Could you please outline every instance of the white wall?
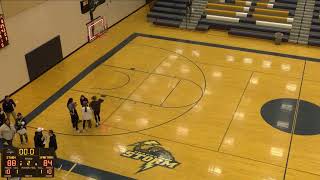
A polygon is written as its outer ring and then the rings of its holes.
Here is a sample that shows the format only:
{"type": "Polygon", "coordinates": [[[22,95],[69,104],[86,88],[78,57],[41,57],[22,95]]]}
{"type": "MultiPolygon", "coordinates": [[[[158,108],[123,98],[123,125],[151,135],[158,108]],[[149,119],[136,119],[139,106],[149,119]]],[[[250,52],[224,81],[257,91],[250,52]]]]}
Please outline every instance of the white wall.
{"type": "Polygon", "coordinates": [[[10,17],[18,14],[25,10],[38,5],[48,0],[0,0],[3,8],[2,8],[6,17],[10,17]]]}
{"type": "MultiPolygon", "coordinates": [[[[41,4],[25,10],[14,16],[5,19],[10,44],[6,47],[0,50],[0,101],[4,95],[10,94],[29,82],[29,78],[24,55],[58,35],[60,35],[64,57],[82,45],[87,41],[87,35],[86,24],[89,20],[89,14],[82,15],[80,11],[80,3],[76,0],[50,0],[41,4]]],[[[135,10],[145,4],[145,0],[112,0],[112,3],[106,3],[97,8],[95,14],[94,12],[95,17],[99,15],[106,17],[109,26],[115,23],[135,10]]]]}
{"type": "Polygon", "coordinates": [[[116,23],[121,19],[125,17],[129,14],[137,9],[146,3],[146,0],[110,0],[106,0],[106,3],[98,7],[97,8],[94,14],[96,18],[97,15],[106,17],[108,24],[109,27],[116,23]]]}

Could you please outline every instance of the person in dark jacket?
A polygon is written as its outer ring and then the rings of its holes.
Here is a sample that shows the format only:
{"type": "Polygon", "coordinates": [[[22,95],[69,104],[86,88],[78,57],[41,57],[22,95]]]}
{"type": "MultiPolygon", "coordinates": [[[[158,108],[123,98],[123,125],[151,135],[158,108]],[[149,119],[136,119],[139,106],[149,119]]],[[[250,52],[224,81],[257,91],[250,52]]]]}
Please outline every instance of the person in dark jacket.
{"type": "Polygon", "coordinates": [[[57,158],[56,153],[57,148],[58,148],[56,139],[56,135],[54,134],[53,130],[49,130],[49,134],[50,138],[49,143],[49,149],[53,151],[54,157],[57,158]]]}
{"type": "Polygon", "coordinates": [[[7,117],[10,121],[10,116],[11,116],[15,119],[16,119],[16,115],[15,110],[14,112],[16,106],[15,102],[11,99],[10,98],[9,96],[5,96],[5,98],[2,105],[3,110],[6,114],[7,117]]]}
{"type": "Polygon", "coordinates": [[[99,97],[98,101],[96,96],[93,96],[92,99],[91,103],[90,101],[90,106],[93,111],[96,123],[96,127],[98,127],[100,124],[100,114],[101,104],[104,100],[100,98],[99,97]]]}
{"type": "Polygon", "coordinates": [[[19,114],[18,112],[16,121],[15,126],[16,130],[20,137],[21,144],[28,143],[28,139],[26,127],[26,122],[24,118],[20,112],[19,114]],[[24,143],[24,139],[25,137],[25,141],[24,143]]]}
{"type": "Polygon", "coordinates": [[[86,107],[84,106],[88,105],[89,102],[87,98],[83,95],[81,95],[80,99],[80,103],[82,107],[86,107]]]}
{"type": "Polygon", "coordinates": [[[4,124],[6,117],[5,113],[2,109],[1,107],[0,110],[0,126],[4,124]]]}
{"type": "Polygon", "coordinates": [[[78,126],[79,120],[79,116],[77,112],[76,107],[77,105],[75,101],[74,103],[72,98],[69,98],[67,105],[67,107],[69,111],[71,118],[71,120],[73,128],[75,128],[77,132],[80,132],[78,126]]]}
{"type": "Polygon", "coordinates": [[[42,132],[43,130],[43,128],[38,128],[35,133],[34,140],[35,149],[36,148],[45,148],[45,137],[44,137],[42,132]]]}

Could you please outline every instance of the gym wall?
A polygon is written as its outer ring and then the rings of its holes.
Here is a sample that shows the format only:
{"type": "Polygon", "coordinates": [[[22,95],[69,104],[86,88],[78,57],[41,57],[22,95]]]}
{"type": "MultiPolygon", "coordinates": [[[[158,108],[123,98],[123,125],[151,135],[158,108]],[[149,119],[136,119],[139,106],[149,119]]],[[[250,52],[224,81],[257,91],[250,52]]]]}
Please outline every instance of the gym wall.
{"type": "MultiPolygon", "coordinates": [[[[105,3],[101,5],[98,7],[97,8],[95,12],[95,15],[98,15],[106,17],[108,24],[109,27],[116,23],[120,20],[125,17],[132,12],[139,8],[146,3],[146,0],[111,0],[111,2],[112,3],[105,3]]],[[[106,2],[109,2],[110,0],[106,0],[106,2]]]]}
{"type": "MultiPolygon", "coordinates": [[[[5,20],[10,44],[6,47],[0,50],[0,100],[6,95],[14,92],[30,81],[25,55],[29,53],[58,36],[60,37],[62,52],[62,56],[65,57],[88,41],[87,40],[87,35],[86,24],[89,20],[89,14],[82,15],[80,11],[80,4],[78,0],[66,1],[49,0],[43,1],[42,2],[33,6],[24,7],[22,11],[16,11],[9,13],[8,18],[5,13],[11,11],[2,6],[5,15],[5,20]]],[[[112,3],[108,5],[106,3],[97,8],[95,14],[94,12],[95,17],[99,16],[105,16],[109,26],[114,24],[140,7],[145,4],[146,0],[112,0],[112,3]]]]}
{"type": "Polygon", "coordinates": [[[23,11],[38,5],[48,0],[1,0],[1,4],[5,12],[4,12],[7,18],[10,17],[11,17],[20,13],[23,11]]]}
{"type": "Polygon", "coordinates": [[[3,13],[2,7],[1,0],[0,1],[0,14],[4,14],[3,13]]]}

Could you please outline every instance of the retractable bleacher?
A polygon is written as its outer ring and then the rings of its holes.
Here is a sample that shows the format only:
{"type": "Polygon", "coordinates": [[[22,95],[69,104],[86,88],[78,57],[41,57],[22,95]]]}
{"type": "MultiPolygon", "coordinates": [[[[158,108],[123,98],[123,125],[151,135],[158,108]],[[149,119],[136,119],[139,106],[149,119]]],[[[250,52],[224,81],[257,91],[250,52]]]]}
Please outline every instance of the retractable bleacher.
{"type": "MultiPolygon", "coordinates": [[[[314,10],[312,16],[312,22],[309,29],[303,26],[303,19],[307,10],[307,3],[303,4],[300,0],[209,0],[202,4],[206,5],[202,13],[201,17],[197,22],[196,30],[220,29],[227,30],[229,34],[273,40],[275,40],[277,34],[282,34],[282,41],[286,41],[299,43],[303,36],[308,36],[306,45],[307,44],[320,46],[320,0],[315,0],[314,10]],[[299,10],[300,15],[296,14],[299,10]],[[292,40],[296,37],[296,41],[292,40]]],[[[155,2],[154,6],[148,14],[148,18],[155,24],[175,27],[179,27],[186,16],[193,16],[188,13],[186,5],[187,0],[159,0],[155,2]]],[[[199,4],[205,0],[192,0],[198,4],[199,4]]],[[[314,1],[312,0],[303,0],[306,1],[314,1]]]]}
{"type": "Polygon", "coordinates": [[[311,28],[310,26],[310,31],[309,35],[308,44],[313,45],[320,46],[320,13],[320,1],[318,0],[314,2],[316,3],[315,4],[312,19],[311,28]]]}
{"type": "Polygon", "coordinates": [[[183,19],[186,15],[186,4],[187,0],[159,0],[154,3],[154,4],[147,16],[149,20],[155,24],[160,25],[175,27],[179,27],[183,19]]]}

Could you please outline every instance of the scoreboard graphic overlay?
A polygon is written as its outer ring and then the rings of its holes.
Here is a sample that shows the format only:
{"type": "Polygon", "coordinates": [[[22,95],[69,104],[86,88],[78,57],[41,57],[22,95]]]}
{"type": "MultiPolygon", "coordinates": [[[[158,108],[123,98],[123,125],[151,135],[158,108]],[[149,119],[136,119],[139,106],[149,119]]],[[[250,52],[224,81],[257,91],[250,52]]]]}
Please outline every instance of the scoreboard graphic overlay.
{"type": "Polygon", "coordinates": [[[14,177],[46,177],[50,178],[54,177],[54,158],[53,153],[51,150],[43,148],[16,148],[12,149],[5,149],[3,150],[1,166],[1,177],[11,178],[14,177]]]}
{"type": "Polygon", "coordinates": [[[8,37],[5,24],[4,21],[4,19],[2,15],[0,15],[0,48],[2,48],[8,45],[9,43],[8,37]]]}

